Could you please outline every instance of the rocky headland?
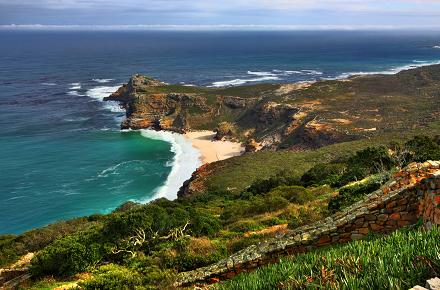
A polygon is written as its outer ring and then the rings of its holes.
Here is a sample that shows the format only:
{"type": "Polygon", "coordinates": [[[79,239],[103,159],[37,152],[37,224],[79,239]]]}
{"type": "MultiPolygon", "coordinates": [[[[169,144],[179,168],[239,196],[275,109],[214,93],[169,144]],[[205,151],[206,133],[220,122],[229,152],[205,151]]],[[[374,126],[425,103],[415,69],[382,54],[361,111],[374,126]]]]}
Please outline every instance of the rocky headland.
{"type": "Polygon", "coordinates": [[[216,139],[224,139],[242,142],[249,151],[286,149],[297,150],[311,149],[346,141],[368,138],[390,132],[406,131],[410,122],[412,129],[422,128],[427,126],[437,118],[440,112],[439,100],[440,74],[440,64],[400,72],[394,75],[373,75],[352,77],[344,80],[325,80],[305,84],[263,84],[248,86],[221,88],[189,87],[181,85],[169,85],[146,76],[134,75],[127,84],[105,99],[120,102],[126,109],[127,117],[120,127],[135,129],[150,128],[183,133],[190,130],[208,130],[217,132],[216,139]]]}

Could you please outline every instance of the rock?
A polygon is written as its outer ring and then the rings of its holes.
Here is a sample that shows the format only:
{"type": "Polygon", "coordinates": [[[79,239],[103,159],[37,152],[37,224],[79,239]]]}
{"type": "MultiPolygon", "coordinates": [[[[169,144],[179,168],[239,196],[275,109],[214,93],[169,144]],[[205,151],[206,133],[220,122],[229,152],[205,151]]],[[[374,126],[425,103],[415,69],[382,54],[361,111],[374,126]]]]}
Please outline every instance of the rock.
{"type": "Polygon", "coordinates": [[[245,108],[246,106],[246,99],[238,97],[234,97],[229,96],[225,97],[224,96],[223,102],[225,105],[233,109],[245,108]]]}
{"type": "Polygon", "coordinates": [[[237,130],[236,125],[229,122],[223,122],[219,124],[216,130],[216,134],[214,138],[217,140],[221,140],[235,138],[237,135],[237,130]]]}
{"type": "Polygon", "coordinates": [[[429,290],[421,286],[417,285],[410,289],[411,290],[429,290]]]}
{"type": "Polygon", "coordinates": [[[428,279],[425,287],[429,290],[440,290],[440,278],[436,277],[429,280],[428,279]]]}
{"type": "Polygon", "coordinates": [[[255,139],[251,139],[246,143],[245,148],[245,152],[255,152],[261,149],[261,145],[254,140],[255,139]]]}

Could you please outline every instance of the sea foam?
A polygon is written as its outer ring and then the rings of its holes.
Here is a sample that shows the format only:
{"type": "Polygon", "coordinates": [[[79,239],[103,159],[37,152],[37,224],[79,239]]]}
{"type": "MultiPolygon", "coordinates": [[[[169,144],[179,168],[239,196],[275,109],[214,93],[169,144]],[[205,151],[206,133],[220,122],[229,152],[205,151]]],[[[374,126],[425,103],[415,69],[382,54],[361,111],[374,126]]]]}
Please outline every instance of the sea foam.
{"type": "Polygon", "coordinates": [[[324,78],[328,80],[339,79],[345,79],[353,76],[372,75],[393,75],[403,71],[432,65],[439,65],[440,61],[431,61],[433,62],[425,61],[418,61],[414,60],[412,64],[410,64],[394,67],[387,70],[382,71],[360,72],[351,72],[343,73],[338,76],[334,78],[324,78]]]}
{"type": "Polygon", "coordinates": [[[319,76],[323,75],[323,72],[316,70],[311,69],[297,70],[284,70],[274,69],[270,71],[247,71],[247,75],[254,76],[256,77],[252,78],[239,78],[230,80],[213,82],[209,87],[225,87],[242,85],[248,83],[260,82],[274,80],[274,81],[279,80],[283,80],[283,77],[287,77],[293,75],[315,76],[319,76]]]}
{"type": "Polygon", "coordinates": [[[68,89],[73,90],[77,90],[81,89],[81,84],[79,83],[71,83],[70,86],[70,88],[68,89]]]}
{"type": "Polygon", "coordinates": [[[91,79],[95,82],[100,83],[108,83],[114,80],[115,79],[91,79]]]}
{"type": "Polygon", "coordinates": [[[212,85],[208,87],[221,87],[236,86],[248,83],[255,82],[259,82],[271,80],[279,80],[279,77],[275,76],[264,76],[264,77],[248,79],[235,79],[227,81],[220,81],[212,83],[212,85]]]}
{"type": "MultiPolygon", "coordinates": [[[[87,90],[86,95],[94,99],[99,101],[103,101],[103,99],[113,93],[119,89],[120,85],[116,85],[118,86],[100,86],[87,90]]],[[[121,108],[118,102],[108,101],[104,102],[104,107],[112,112],[121,113],[125,112],[126,111],[122,108],[121,108]]]]}
{"type": "Polygon", "coordinates": [[[170,200],[176,199],[178,191],[185,181],[189,179],[195,170],[202,165],[200,158],[200,152],[192,146],[192,143],[182,135],[180,134],[164,131],[157,131],[145,129],[141,130],[141,135],[147,138],[152,139],[165,141],[171,144],[171,150],[174,154],[171,172],[163,185],[157,189],[156,194],[147,200],[142,201],[147,202],[155,199],[164,197],[170,200]]]}

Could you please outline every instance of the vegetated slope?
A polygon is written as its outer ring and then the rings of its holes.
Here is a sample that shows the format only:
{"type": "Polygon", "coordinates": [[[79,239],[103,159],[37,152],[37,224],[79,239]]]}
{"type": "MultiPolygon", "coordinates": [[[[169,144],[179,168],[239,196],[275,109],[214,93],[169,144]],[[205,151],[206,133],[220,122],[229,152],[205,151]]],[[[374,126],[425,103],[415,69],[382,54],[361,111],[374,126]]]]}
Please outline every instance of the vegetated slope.
{"type": "Polygon", "coordinates": [[[212,264],[240,250],[263,241],[283,236],[293,229],[325,218],[333,212],[350,205],[381,185],[395,168],[413,161],[428,159],[440,159],[440,146],[437,139],[426,137],[419,137],[400,144],[395,144],[391,147],[370,147],[344,157],[315,165],[307,171],[302,173],[300,178],[287,173],[256,181],[249,187],[239,192],[223,191],[210,191],[171,201],[160,199],[145,205],[128,204],[108,215],[97,215],[68,224],[61,223],[20,235],[0,237],[0,257],[6,262],[16,259],[15,253],[24,254],[29,251],[38,251],[30,266],[35,279],[37,289],[59,284],[66,280],[78,280],[78,273],[89,272],[82,284],[85,289],[103,289],[112,285],[113,289],[143,287],[154,289],[166,289],[174,283],[177,274],[212,264]]]}

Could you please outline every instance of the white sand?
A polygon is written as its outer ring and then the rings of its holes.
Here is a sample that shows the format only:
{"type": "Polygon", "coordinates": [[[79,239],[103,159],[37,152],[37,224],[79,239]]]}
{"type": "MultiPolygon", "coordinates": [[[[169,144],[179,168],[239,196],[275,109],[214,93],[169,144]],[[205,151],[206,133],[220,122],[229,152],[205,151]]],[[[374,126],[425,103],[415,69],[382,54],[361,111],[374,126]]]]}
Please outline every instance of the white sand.
{"type": "Polygon", "coordinates": [[[189,131],[184,136],[192,142],[193,147],[199,150],[201,154],[201,160],[203,164],[210,163],[217,161],[222,160],[243,154],[245,150],[243,146],[239,143],[227,141],[214,141],[215,132],[211,131],[189,131]]]}

